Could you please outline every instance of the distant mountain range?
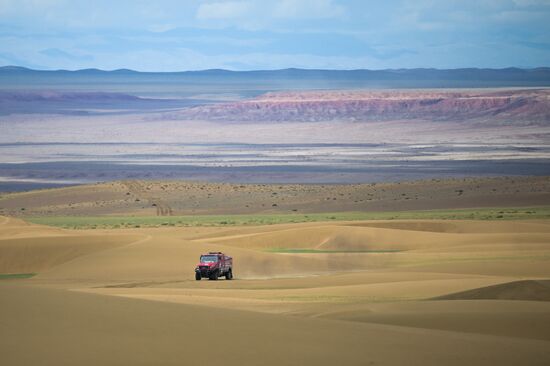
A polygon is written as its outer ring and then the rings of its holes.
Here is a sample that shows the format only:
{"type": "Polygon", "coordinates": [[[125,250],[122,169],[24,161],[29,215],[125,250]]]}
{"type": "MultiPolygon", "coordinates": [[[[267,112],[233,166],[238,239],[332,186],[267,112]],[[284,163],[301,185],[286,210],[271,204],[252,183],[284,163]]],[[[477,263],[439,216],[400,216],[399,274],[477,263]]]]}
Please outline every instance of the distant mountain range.
{"type": "Polygon", "coordinates": [[[470,68],[456,69],[433,69],[429,68],[373,70],[362,69],[354,70],[335,70],[301,69],[292,68],[277,70],[234,71],[219,69],[213,69],[198,71],[166,72],[142,72],[126,69],[107,71],[96,69],[85,69],[73,71],[65,70],[36,70],[15,66],[0,67],[0,86],[4,87],[8,84],[61,83],[71,80],[83,82],[94,80],[102,82],[166,82],[170,83],[185,82],[211,82],[225,84],[233,84],[237,82],[257,84],[264,83],[267,90],[276,85],[278,90],[281,84],[287,84],[294,89],[296,84],[309,88],[351,88],[378,87],[415,88],[429,87],[442,88],[465,87],[535,87],[550,86],[550,67],[542,67],[529,69],[515,68],[493,69],[470,68]]]}

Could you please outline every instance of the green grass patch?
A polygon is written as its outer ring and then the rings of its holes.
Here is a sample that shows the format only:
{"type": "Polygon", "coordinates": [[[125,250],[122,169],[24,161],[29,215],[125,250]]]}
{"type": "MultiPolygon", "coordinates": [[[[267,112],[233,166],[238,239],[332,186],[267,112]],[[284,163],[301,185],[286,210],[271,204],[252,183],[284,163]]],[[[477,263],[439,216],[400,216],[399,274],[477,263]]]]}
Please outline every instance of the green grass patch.
{"type": "Polygon", "coordinates": [[[550,205],[541,207],[501,208],[487,208],[444,210],[405,211],[387,212],[348,212],[299,214],[295,213],[283,214],[226,215],[210,215],[162,216],[103,216],[99,217],[57,216],[27,217],[26,220],[33,223],[73,229],[100,229],[158,227],[172,227],[215,226],[222,227],[250,225],[265,225],[293,223],[332,221],[385,220],[401,220],[405,219],[426,220],[434,219],[443,220],[514,220],[537,219],[550,219],[550,205]]]}
{"type": "Polygon", "coordinates": [[[0,274],[0,280],[20,279],[27,279],[32,277],[36,275],[36,273],[14,273],[10,274],[0,274]]]}
{"type": "Polygon", "coordinates": [[[342,253],[391,253],[400,252],[401,250],[388,249],[384,250],[321,250],[317,249],[297,248],[270,248],[265,251],[276,253],[293,253],[297,254],[306,253],[304,254],[312,253],[316,254],[317,253],[321,254],[342,253]]]}

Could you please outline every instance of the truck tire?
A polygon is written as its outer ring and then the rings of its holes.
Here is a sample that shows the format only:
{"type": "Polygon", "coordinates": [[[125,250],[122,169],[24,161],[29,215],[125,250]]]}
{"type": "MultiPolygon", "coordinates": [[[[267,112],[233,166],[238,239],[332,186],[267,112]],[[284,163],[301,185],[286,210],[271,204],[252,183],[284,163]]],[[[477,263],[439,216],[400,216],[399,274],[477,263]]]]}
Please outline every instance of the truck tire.
{"type": "Polygon", "coordinates": [[[226,280],[231,280],[233,279],[232,270],[230,270],[226,273],[225,278],[226,276],[226,280]]]}
{"type": "Polygon", "coordinates": [[[219,273],[220,272],[216,271],[210,275],[209,280],[218,280],[219,274],[219,273]]]}
{"type": "Polygon", "coordinates": [[[198,281],[202,280],[201,279],[201,274],[197,272],[195,274],[195,279],[198,281]]]}

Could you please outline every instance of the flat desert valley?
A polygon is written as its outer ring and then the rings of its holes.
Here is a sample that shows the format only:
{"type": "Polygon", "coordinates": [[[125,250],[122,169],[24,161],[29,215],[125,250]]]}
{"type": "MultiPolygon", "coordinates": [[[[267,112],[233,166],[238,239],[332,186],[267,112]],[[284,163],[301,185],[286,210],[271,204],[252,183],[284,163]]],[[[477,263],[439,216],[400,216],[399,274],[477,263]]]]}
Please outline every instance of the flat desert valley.
{"type": "MultiPolygon", "coordinates": [[[[550,91],[546,88],[370,90],[307,90],[290,92],[278,91],[266,93],[260,89],[262,85],[253,85],[255,96],[247,98],[243,91],[227,100],[212,100],[223,95],[205,95],[203,88],[155,98],[116,93],[78,91],[60,92],[37,90],[25,92],[0,90],[0,191],[121,180],[183,180],[243,183],[367,183],[439,178],[516,175],[549,175],[550,91]]],[[[114,86],[98,84],[97,88],[110,88],[114,86]]],[[[160,89],[167,85],[153,85],[160,89]]]]}

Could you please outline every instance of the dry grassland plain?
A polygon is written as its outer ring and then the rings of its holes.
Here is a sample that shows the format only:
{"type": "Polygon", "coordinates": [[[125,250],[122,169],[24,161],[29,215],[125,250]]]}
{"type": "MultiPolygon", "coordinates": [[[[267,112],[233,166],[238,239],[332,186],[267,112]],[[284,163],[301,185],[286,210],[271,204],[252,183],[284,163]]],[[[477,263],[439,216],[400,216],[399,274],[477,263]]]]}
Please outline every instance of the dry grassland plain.
{"type": "MultiPolygon", "coordinates": [[[[379,216],[362,217],[336,210],[337,218],[325,220],[321,212],[310,222],[290,222],[280,218],[297,213],[277,211],[263,212],[265,222],[235,222],[169,226],[154,220],[171,220],[171,216],[145,216],[166,213],[149,206],[141,212],[142,225],[98,224],[78,225],[73,222],[92,220],[89,216],[73,217],[71,229],[60,227],[69,217],[41,216],[51,226],[28,222],[24,213],[0,217],[0,356],[4,365],[186,365],[215,362],[231,365],[548,365],[550,361],[550,225],[542,177],[533,190],[516,196],[524,206],[537,196],[540,205],[529,208],[471,209],[459,221],[448,215],[455,210],[434,211],[427,217],[379,216]],[[193,271],[201,252],[222,251],[234,256],[235,280],[195,281],[193,271]]],[[[49,196],[36,192],[4,196],[0,202],[5,213],[25,201],[30,219],[39,222],[36,213],[48,206],[54,214],[71,210],[90,215],[102,210],[127,215],[132,214],[121,203],[95,206],[86,202],[97,202],[96,190],[109,189],[124,198],[129,190],[133,202],[140,186],[116,183],[90,187],[88,197],[80,187],[49,191],[49,196]],[[63,200],[68,197],[77,208],[72,210],[63,200]],[[74,201],[76,189],[82,199],[74,201]]],[[[185,214],[184,200],[168,200],[170,193],[163,196],[140,196],[149,203],[185,214]]],[[[391,199],[380,200],[381,207],[390,207],[391,199]]],[[[263,214],[257,206],[250,216],[263,214]]],[[[486,205],[495,208],[490,196],[486,205]]],[[[503,184],[495,192],[506,192],[503,184]]],[[[465,189],[459,198],[472,193],[465,189]]],[[[255,193],[261,203],[263,193],[255,193]]],[[[505,193],[493,193],[501,199],[505,193]]]]}

